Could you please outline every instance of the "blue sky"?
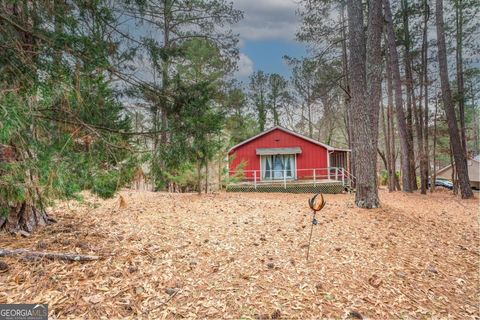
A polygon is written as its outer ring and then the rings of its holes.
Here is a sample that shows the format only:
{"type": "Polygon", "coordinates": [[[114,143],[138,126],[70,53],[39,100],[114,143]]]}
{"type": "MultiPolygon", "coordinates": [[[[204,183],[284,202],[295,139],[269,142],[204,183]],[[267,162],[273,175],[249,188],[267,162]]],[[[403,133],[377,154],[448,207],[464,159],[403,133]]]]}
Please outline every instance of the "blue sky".
{"type": "MultiPolygon", "coordinates": [[[[278,73],[289,79],[291,73],[283,58],[286,55],[297,57],[305,56],[305,45],[296,41],[295,35],[300,26],[300,17],[295,14],[299,5],[297,0],[233,0],[234,7],[243,11],[245,17],[240,22],[232,26],[233,32],[239,35],[240,58],[238,62],[238,70],[234,75],[238,80],[248,83],[249,76],[255,71],[262,70],[268,73],[278,73]]],[[[156,27],[150,28],[146,26],[139,28],[127,19],[124,27],[131,31],[138,37],[144,34],[155,38],[156,27]]],[[[142,59],[136,62],[136,67],[139,71],[140,78],[151,78],[151,65],[143,63],[142,59]]]]}
{"type": "Polygon", "coordinates": [[[285,64],[283,60],[283,55],[289,55],[295,57],[300,57],[305,55],[305,46],[295,40],[295,34],[300,24],[300,19],[295,13],[298,7],[298,3],[294,0],[234,0],[234,6],[244,12],[244,19],[232,28],[236,32],[240,35],[240,54],[239,69],[235,76],[240,80],[246,81],[251,73],[258,70],[262,70],[268,73],[278,73],[283,75],[288,78],[290,74],[290,70],[285,64]]]}
{"type": "Polygon", "coordinates": [[[288,77],[290,74],[290,69],[284,64],[283,56],[287,55],[295,57],[305,56],[305,49],[302,44],[283,40],[274,40],[258,41],[250,40],[245,42],[240,52],[250,58],[253,64],[253,71],[262,70],[268,73],[278,73],[288,77]]]}

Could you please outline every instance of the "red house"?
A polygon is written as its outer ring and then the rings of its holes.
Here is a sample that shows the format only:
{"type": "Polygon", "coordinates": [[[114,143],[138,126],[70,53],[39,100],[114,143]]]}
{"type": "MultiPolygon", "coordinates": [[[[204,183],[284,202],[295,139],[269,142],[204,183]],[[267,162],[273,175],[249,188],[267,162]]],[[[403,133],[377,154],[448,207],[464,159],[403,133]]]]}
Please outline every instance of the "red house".
{"type": "Polygon", "coordinates": [[[316,181],[325,180],[340,180],[349,166],[349,154],[350,150],[346,149],[335,148],[282,127],[276,126],[236,145],[229,150],[229,169],[231,177],[240,171],[246,180],[262,182],[278,180],[312,180],[316,181]]]}

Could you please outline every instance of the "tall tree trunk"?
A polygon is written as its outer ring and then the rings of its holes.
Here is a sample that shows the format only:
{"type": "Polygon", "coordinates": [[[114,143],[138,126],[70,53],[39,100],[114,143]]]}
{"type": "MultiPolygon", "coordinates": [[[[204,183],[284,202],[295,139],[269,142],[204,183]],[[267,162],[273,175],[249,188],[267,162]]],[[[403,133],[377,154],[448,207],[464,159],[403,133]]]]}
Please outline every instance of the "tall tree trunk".
{"type": "Polygon", "coordinates": [[[410,156],[409,149],[410,151],[410,142],[408,134],[407,124],[405,114],[403,107],[402,87],[401,82],[399,62],[398,54],[397,50],[392,17],[389,0],[384,0],[385,19],[387,23],[386,29],[387,31],[387,38],[391,63],[391,72],[393,76],[395,92],[395,104],[397,123],[400,136],[401,157],[402,177],[403,191],[412,193],[413,189],[411,177],[410,156]]]}
{"type": "Polygon", "coordinates": [[[348,16],[349,42],[351,81],[352,108],[353,134],[355,141],[353,149],[357,182],[356,187],[356,205],[363,208],[375,208],[380,206],[378,195],[376,174],[378,129],[378,122],[382,67],[381,50],[381,33],[383,24],[381,0],[370,0],[367,34],[366,38],[363,22],[363,8],[361,0],[347,0],[348,16]]]}
{"type": "MultiPolygon", "coordinates": [[[[409,29],[408,0],[401,0],[403,23],[405,55],[404,64],[405,62],[405,71],[407,106],[407,128],[409,143],[409,155],[410,175],[411,183],[413,190],[417,190],[416,171],[413,134],[413,121],[417,116],[416,103],[415,99],[414,88],[410,50],[410,33],[409,29]]],[[[416,127],[417,131],[418,136],[418,127],[416,127]]],[[[417,125],[418,121],[416,121],[417,125]]]]}
{"type": "Polygon", "coordinates": [[[428,73],[428,22],[430,14],[430,9],[428,4],[428,0],[424,0],[423,7],[424,5],[424,11],[422,48],[422,52],[421,56],[422,60],[422,70],[423,94],[424,102],[423,125],[422,123],[423,131],[423,151],[422,155],[421,164],[422,194],[424,189],[424,184],[426,190],[428,187],[428,181],[430,169],[429,160],[429,110],[428,106],[429,102],[428,93],[428,80],[429,82],[428,73]]]}
{"type": "Polygon", "coordinates": [[[276,126],[280,125],[278,109],[277,102],[277,98],[276,93],[272,93],[273,98],[272,101],[272,105],[271,105],[273,116],[273,125],[276,126]]]}
{"type": "MultiPolygon", "coordinates": [[[[152,159],[151,163],[152,169],[152,182],[154,190],[157,188],[157,181],[159,169],[159,147],[160,143],[159,134],[155,133],[152,138],[153,139],[152,152],[152,159]]],[[[150,108],[152,119],[152,131],[157,132],[160,128],[159,115],[159,108],[156,103],[150,108]]]]}
{"type": "Polygon", "coordinates": [[[424,142],[423,133],[424,135],[423,125],[424,121],[423,120],[423,110],[422,106],[423,90],[424,88],[422,84],[420,84],[420,101],[418,107],[415,111],[415,116],[417,136],[417,142],[419,159],[420,175],[421,194],[426,194],[428,186],[428,178],[426,174],[426,164],[425,160],[426,158],[425,153],[424,142]]]}
{"type": "Polygon", "coordinates": [[[463,7],[462,0],[456,0],[455,4],[456,20],[456,70],[457,74],[458,102],[459,107],[460,127],[461,140],[464,153],[466,157],[468,157],[467,148],[466,130],[465,119],[465,97],[464,92],[463,59],[463,7]]]}
{"type": "Polygon", "coordinates": [[[201,171],[202,167],[201,163],[203,162],[199,161],[198,160],[197,169],[197,189],[198,187],[197,193],[200,195],[202,192],[202,176],[201,171]]]}
{"type": "Polygon", "coordinates": [[[380,106],[381,114],[381,118],[380,122],[381,122],[385,145],[385,151],[383,154],[382,159],[384,162],[385,169],[387,173],[387,185],[389,189],[389,193],[390,192],[394,191],[390,189],[391,182],[390,179],[390,171],[391,173],[389,157],[390,143],[389,136],[387,132],[386,118],[385,113],[385,109],[383,104],[383,100],[382,98],[381,108],[380,106]]]}
{"type": "MultiPolygon", "coordinates": [[[[28,201],[21,201],[13,204],[7,203],[0,195],[0,207],[6,209],[6,216],[0,215],[0,230],[5,230],[11,232],[25,231],[30,233],[37,228],[51,223],[53,220],[48,217],[42,202],[39,190],[35,187],[36,183],[34,174],[30,172],[29,176],[31,188],[28,189],[28,201]]],[[[20,157],[19,153],[15,147],[7,145],[0,145],[0,164],[18,161],[26,161],[20,157]]]]}
{"type": "Polygon", "coordinates": [[[430,183],[430,191],[433,193],[435,189],[436,173],[437,169],[436,162],[436,155],[437,135],[437,125],[438,105],[438,94],[435,98],[435,102],[434,123],[433,144],[433,152],[432,156],[433,160],[433,172],[432,177],[430,183]]]}
{"type": "MultiPolygon", "coordinates": [[[[218,156],[218,191],[221,191],[223,188],[222,180],[223,176],[223,172],[222,168],[224,155],[221,151],[218,156]]],[[[228,171],[227,174],[229,174],[228,171]]],[[[220,141],[220,136],[219,139],[220,141]]]]}
{"type": "Polygon", "coordinates": [[[458,181],[456,173],[455,163],[453,155],[454,154],[451,140],[450,141],[450,153],[449,151],[450,159],[450,165],[452,169],[451,174],[451,178],[453,186],[453,194],[457,195],[458,193],[458,181]]]}
{"type": "MultiPolygon", "coordinates": [[[[157,171],[161,171],[164,167],[164,163],[158,155],[161,148],[166,148],[169,140],[168,128],[169,108],[169,102],[167,97],[169,84],[169,78],[170,59],[169,55],[163,55],[161,59],[161,68],[162,66],[161,75],[161,92],[160,105],[155,107],[154,113],[155,111],[154,124],[155,130],[162,130],[159,138],[157,133],[155,134],[154,149],[154,157],[157,171]]],[[[173,44],[170,40],[171,4],[171,0],[162,0],[163,4],[163,30],[160,31],[163,33],[163,44],[164,48],[169,49],[171,48],[173,44]]],[[[172,188],[170,181],[167,181],[165,186],[170,190],[172,188]]]]}
{"type": "Polygon", "coordinates": [[[43,208],[36,206],[25,201],[18,203],[11,207],[9,207],[9,214],[5,217],[0,217],[0,230],[4,230],[10,232],[14,232],[22,231],[30,233],[36,229],[43,226],[50,224],[52,221],[48,216],[46,212],[43,208]]]}
{"type": "Polygon", "coordinates": [[[388,188],[390,192],[395,191],[395,180],[396,176],[395,169],[395,140],[394,135],[393,112],[393,93],[391,71],[391,67],[390,60],[387,53],[386,60],[386,71],[387,103],[387,114],[386,145],[387,152],[386,153],[387,159],[389,164],[388,169],[388,188]]]}
{"type": "MultiPolygon", "coordinates": [[[[161,141],[163,147],[165,147],[167,143],[168,139],[167,129],[168,123],[168,100],[164,97],[166,96],[169,84],[169,72],[170,62],[169,55],[164,55],[162,58],[162,85],[163,103],[161,115],[161,122],[162,126],[161,141]]],[[[170,38],[170,25],[172,12],[171,11],[171,0],[164,0],[163,7],[164,10],[163,15],[163,28],[164,26],[163,35],[163,44],[166,49],[170,49],[172,45],[170,38]]]]}
{"type": "Polygon", "coordinates": [[[417,133],[417,142],[419,161],[420,176],[421,194],[426,194],[428,186],[427,176],[425,176],[425,157],[424,140],[423,136],[424,132],[423,127],[424,122],[423,118],[424,114],[423,106],[422,105],[424,92],[423,79],[423,68],[419,74],[420,81],[419,82],[420,89],[420,93],[418,101],[418,105],[414,104],[415,125],[417,133]]]}
{"type": "Polygon", "coordinates": [[[379,117],[381,94],[381,89],[383,66],[382,46],[381,46],[383,26],[382,0],[371,0],[368,13],[367,44],[366,69],[368,101],[371,102],[367,104],[370,114],[370,119],[372,130],[373,150],[376,150],[378,144],[379,128],[379,117]]]}
{"type": "Polygon", "coordinates": [[[473,193],[469,181],[467,162],[466,156],[464,152],[459,134],[457,122],[450,86],[448,73],[447,54],[445,39],[443,13],[443,0],[436,0],[436,14],[437,36],[439,70],[442,92],[442,97],[447,120],[450,138],[456,170],[462,198],[469,198],[473,197],[473,193]]]}
{"type": "MultiPolygon", "coordinates": [[[[307,110],[308,122],[309,138],[313,139],[313,127],[312,116],[312,112],[311,107],[312,109],[312,104],[310,100],[310,94],[308,91],[307,95],[307,110]]],[[[307,90],[309,91],[310,89],[307,90]]]]}
{"type": "MultiPolygon", "coordinates": [[[[0,214],[0,230],[5,230],[11,232],[16,232],[20,231],[31,232],[37,228],[53,222],[48,216],[44,208],[40,192],[37,186],[37,182],[38,178],[33,169],[28,169],[25,184],[27,187],[27,200],[12,203],[3,197],[0,191],[0,208],[6,215],[0,214]]],[[[36,8],[36,3],[29,4],[25,2],[13,2],[11,3],[2,3],[6,11],[10,13],[22,25],[32,26],[33,30],[37,28],[39,23],[36,8]]],[[[35,154],[29,150],[27,145],[17,145],[13,142],[8,145],[0,144],[0,165],[12,162],[30,162],[35,160],[35,154]]],[[[37,55],[29,53],[37,51],[37,39],[32,33],[23,31],[18,29],[14,39],[22,49],[22,60],[27,64],[36,65],[37,55]]],[[[54,28],[58,29],[61,25],[57,15],[59,8],[56,7],[57,3],[54,3],[55,9],[55,24],[54,28]]],[[[30,134],[33,139],[37,138],[35,125],[32,125],[30,134]]],[[[60,65],[61,56],[56,54],[54,56],[56,67],[60,65]]],[[[35,77],[38,75],[34,74],[28,77],[35,77]]]]}
{"type": "MultiPolygon", "coordinates": [[[[342,1],[341,8],[341,20],[342,32],[341,32],[343,40],[342,43],[342,68],[344,79],[344,87],[345,119],[347,131],[348,145],[351,151],[353,147],[353,138],[351,116],[351,105],[350,82],[348,64],[347,40],[347,36],[346,31],[347,27],[345,19],[345,11],[346,9],[344,0],[342,1]]],[[[352,155],[349,164],[349,168],[347,168],[353,176],[355,176],[354,161],[352,155]]],[[[355,187],[355,182],[353,179],[352,186],[355,187]]]]}
{"type": "Polygon", "coordinates": [[[279,114],[277,108],[278,107],[274,107],[273,113],[274,115],[274,126],[278,126],[280,125],[279,114]]]}
{"type": "Polygon", "coordinates": [[[264,94],[263,89],[260,89],[260,94],[259,101],[257,101],[257,109],[259,128],[260,132],[262,132],[265,130],[266,120],[266,112],[265,98],[264,94]]]}
{"type": "Polygon", "coordinates": [[[208,169],[209,163],[207,159],[205,162],[205,191],[206,195],[208,193],[209,177],[209,171],[208,169]]]}

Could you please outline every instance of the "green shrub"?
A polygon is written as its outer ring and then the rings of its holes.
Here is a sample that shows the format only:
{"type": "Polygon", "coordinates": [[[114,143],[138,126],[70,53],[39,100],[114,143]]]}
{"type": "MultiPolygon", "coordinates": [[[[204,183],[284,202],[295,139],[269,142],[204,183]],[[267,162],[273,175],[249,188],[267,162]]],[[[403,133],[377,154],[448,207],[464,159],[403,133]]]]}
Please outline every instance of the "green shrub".
{"type": "Polygon", "coordinates": [[[383,186],[387,185],[388,183],[388,172],[385,170],[381,170],[379,176],[379,184],[383,186]]]}
{"type": "Polygon", "coordinates": [[[195,167],[190,163],[184,163],[179,166],[179,169],[174,173],[165,172],[165,181],[162,181],[163,185],[167,182],[174,183],[178,189],[182,192],[188,192],[193,191],[197,189],[197,173],[195,167]]]}
{"type": "MultiPolygon", "coordinates": [[[[237,166],[234,170],[234,172],[229,172],[227,169],[227,171],[222,182],[223,186],[228,186],[229,184],[234,183],[245,181],[245,175],[244,170],[245,166],[249,163],[245,160],[242,160],[237,166]],[[233,173],[232,175],[230,174],[233,173]]],[[[230,160],[230,164],[231,164],[235,156],[232,156],[230,160]]]]}
{"type": "Polygon", "coordinates": [[[98,174],[94,177],[93,181],[92,192],[97,195],[104,199],[109,198],[113,196],[117,190],[119,180],[118,173],[110,171],[105,171],[98,174]]]}

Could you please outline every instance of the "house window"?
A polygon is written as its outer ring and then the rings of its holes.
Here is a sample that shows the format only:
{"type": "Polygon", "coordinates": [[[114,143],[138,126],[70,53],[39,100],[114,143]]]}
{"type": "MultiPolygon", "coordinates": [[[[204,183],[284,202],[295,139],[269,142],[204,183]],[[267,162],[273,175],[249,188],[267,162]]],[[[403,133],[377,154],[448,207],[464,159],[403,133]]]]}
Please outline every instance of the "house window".
{"type": "Polygon", "coordinates": [[[261,156],[262,168],[262,180],[269,180],[284,179],[284,177],[288,179],[294,179],[296,171],[295,164],[295,155],[291,154],[283,154],[279,155],[267,155],[261,156]]]}

